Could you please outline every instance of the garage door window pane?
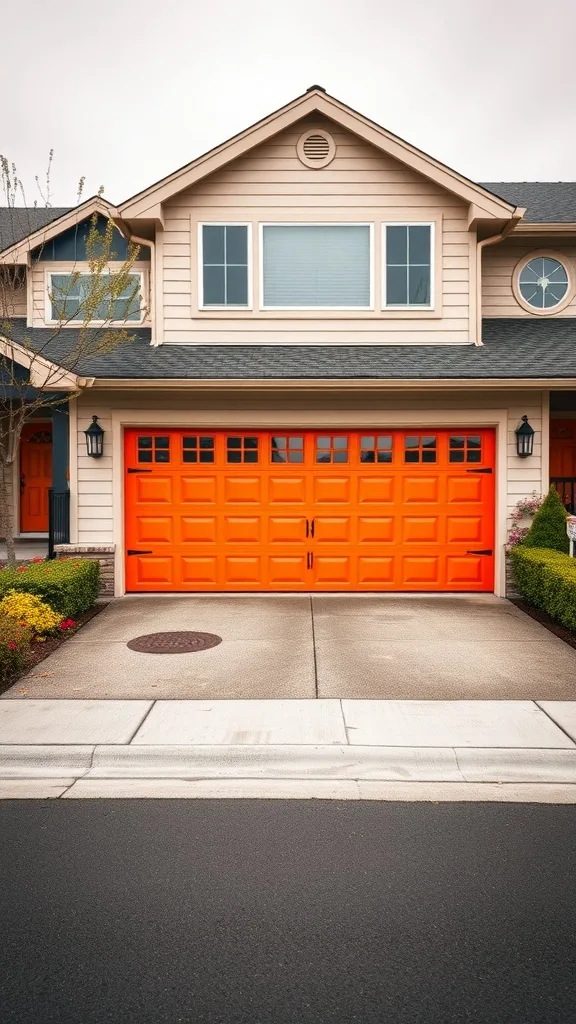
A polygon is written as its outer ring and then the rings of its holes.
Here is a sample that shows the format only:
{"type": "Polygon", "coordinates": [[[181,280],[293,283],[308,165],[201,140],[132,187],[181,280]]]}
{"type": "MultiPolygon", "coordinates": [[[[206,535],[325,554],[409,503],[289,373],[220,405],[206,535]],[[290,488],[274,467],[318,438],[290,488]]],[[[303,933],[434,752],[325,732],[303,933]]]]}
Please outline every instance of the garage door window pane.
{"type": "Polygon", "coordinates": [[[360,442],[360,461],[363,463],[392,463],[392,436],[388,435],[370,435],[361,437],[360,442]]]}
{"type": "Polygon", "coordinates": [[[348,463],[348,437],[344,435],[334,435],[332,436],[321,436],[316,439],[316,463],[348,463]]]}
{"type": "Polygon", "coordinates": [[[192,435],[183,437],[183,442],[182,461],[186,463],[214,463],[214,436],[202,436],[192,435]]]}
{"type": "Polygon", "coordinates": [[[437,441],[436,436],[431,435],[415,436],[411,435],[405,437],[405,448],[404,459],[405,463],[436,463],[437,459],[437,441]]]}
{"type": "Polygon", "coordinates": [[[276,463],[303,463],[303,437],[299,436],[292,437],[282,436],[273,436],[271,439],[271,450],[270,454],[271,462],[276,463]]]}
{"type": "Polygon", "coordinates": [[[449,440],[449,461],[452,463],[480,463],[482,460],[482,438],[478,435],[452,435],[449,440]]]}
{"type": "Polygon", "coordinates": [[[251,463],[253,464],[258,462],[258,438],[253,436],[245,437],[231,436],[226,439],[227,453],[227,462],[232,464],[245,463],[251,463]]]}

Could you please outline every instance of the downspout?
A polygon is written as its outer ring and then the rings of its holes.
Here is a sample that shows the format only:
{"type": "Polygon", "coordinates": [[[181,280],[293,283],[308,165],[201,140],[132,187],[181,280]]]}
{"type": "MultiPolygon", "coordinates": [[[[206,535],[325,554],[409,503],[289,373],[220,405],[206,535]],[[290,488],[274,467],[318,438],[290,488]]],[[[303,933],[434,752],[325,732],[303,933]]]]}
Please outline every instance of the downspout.
{"type": "Polygon", "coordinates": [[[514,229],[525,213],[525,209],[516,207],[511,218],[499,234],[484,239],[477,242],[476,279],[476,315],[477,319],[476,328],[476,337],[475,346],[483,346],[482,337],[482,255],[484,248],[498,243],[505,239],[514,229]]]}
{"type": "Polygon", "coordinates": [[[157,343],[154,337],[156,324],[155,323],[155,280],[154,276],[155,270],[155,242],[151,240],[142,238],[136,235],[132,234],[123,222],[116,220],[114,222],[124,237],[136,244],[149,248],[151,254],[149,276],[149,313],[152,330],[151,345],[156,347],[157,343]]]}

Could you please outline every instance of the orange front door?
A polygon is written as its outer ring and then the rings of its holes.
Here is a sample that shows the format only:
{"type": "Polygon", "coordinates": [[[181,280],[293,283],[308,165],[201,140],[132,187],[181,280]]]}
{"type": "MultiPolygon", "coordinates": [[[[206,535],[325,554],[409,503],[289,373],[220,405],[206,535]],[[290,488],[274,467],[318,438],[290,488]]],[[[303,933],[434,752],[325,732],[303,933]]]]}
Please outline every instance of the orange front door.
{"type": "Polygon", "coordinates": [[[48,532],[48,491],[52,484],[52,424],[35,425],[30,423],[25,425],[22,432],[20,449],[20,532],[48,532]]]}
{"type": "Polygon", "coordinates": [[[127,591],[309,591],[492,591],[493,585],[495,432],[488,430],[376,430],[262,432],[258,431],[127,430],[125,441],[127,591]]]}

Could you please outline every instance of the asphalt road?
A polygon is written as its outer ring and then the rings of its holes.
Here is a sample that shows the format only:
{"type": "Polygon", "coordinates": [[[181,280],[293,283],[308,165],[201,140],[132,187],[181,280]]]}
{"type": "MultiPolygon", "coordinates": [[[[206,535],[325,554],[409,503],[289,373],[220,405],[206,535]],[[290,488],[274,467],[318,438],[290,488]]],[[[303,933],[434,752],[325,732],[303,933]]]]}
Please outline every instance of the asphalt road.
{"type": "Polygon", "coordinates": [[[108,1024],[198,1024],[315,1024],[334,1021],[340,1024],[461,1024],[557,1024],[576,1020],[576,807],[540,805],[404,804],[273,801],[101,801],[3,802],[0,806],[0,931],[3,953],[0,1011],[1,1024],[108,1024]]]}

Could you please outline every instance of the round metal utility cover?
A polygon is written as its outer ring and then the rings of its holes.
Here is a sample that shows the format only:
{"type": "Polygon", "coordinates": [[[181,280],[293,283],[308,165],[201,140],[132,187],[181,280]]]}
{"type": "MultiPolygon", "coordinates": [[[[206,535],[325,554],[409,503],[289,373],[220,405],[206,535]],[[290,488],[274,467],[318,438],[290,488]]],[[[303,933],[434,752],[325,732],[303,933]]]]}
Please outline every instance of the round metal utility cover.
{"type": "Polygon", "coordinates": [[[222,642],[222,638],[217,635],[203,632],[185,631],[169,631],[144,635],[134,638],[127,643],[128,648],[141,653],[156,654],[166,654],[189,653],[205,650],[217,646],[222,642]]]}

